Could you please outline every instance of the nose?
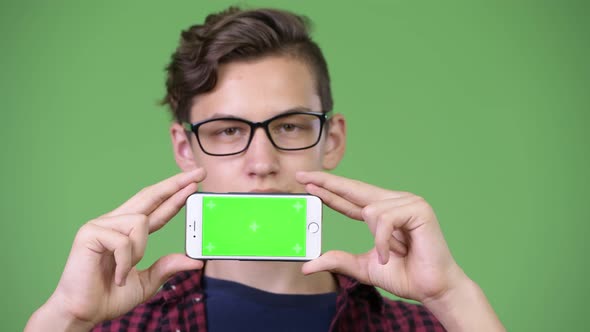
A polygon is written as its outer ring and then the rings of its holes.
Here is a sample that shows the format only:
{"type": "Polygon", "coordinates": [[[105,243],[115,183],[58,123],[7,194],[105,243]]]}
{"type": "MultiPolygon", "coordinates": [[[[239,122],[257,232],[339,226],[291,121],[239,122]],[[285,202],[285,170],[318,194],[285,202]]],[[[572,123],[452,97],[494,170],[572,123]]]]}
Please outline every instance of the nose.
{"type": "Polygon", "coordinates": [[[279,171],[279,164],[278,151],[273,145],[263,128],[257,128],[254,132],[249,146],[245,153],[246,161],[246,168],[249,175],[253,176],[264,177],[274,175],[279,171]]]}

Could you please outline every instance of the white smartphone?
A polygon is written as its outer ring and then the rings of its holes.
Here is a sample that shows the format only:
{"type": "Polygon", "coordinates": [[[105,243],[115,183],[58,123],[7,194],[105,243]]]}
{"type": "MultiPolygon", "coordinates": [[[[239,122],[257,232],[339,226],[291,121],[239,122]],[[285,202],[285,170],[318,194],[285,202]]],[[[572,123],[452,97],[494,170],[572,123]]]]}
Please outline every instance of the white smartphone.
{"type": "Polygon", "coordinates": [[[319,197],[307,194],[274,194],[252,193],[195,193],[188,197],[186,204],[186,255],[192,258],[201,259],[271,260],[304,261],[319,257],[321,250],[322,224],[322,202],[319,197]]]}

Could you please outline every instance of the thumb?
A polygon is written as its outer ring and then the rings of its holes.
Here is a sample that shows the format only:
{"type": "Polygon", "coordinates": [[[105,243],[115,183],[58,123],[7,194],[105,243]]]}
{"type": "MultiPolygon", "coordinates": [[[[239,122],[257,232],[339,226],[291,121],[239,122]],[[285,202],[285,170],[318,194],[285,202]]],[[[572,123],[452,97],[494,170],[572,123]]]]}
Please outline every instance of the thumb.
{"type": "Polygon", "coordinates": [[[183,271],[201,269],[204,265],[202,261],[192,259],[182,254],[177,253],[164,256],[160,258],[147,269],[140,272],[140,278],[144,281],[145,293],[150,298],[162,285],[165,282],[172,276],[177,273],[183,271]]]}
{"type": "Polygon", "coordinates": [[[319,257],[311,261],[305,263],[302,267],[302,273],[306,275],[323,271],[333,272],[343,274],[354,278],[360,281],[367,280],[367,275],[365,267],[361,263],[360,257],[343,251],[328,251],[319,257]]]}

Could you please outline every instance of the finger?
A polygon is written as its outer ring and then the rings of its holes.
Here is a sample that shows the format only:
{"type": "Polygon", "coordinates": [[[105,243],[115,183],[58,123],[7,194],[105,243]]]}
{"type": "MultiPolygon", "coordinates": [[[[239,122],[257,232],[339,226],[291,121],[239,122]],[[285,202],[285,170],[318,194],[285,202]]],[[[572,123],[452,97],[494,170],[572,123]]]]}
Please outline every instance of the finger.
{"type": "Polygon", "coordinates": [[[390,251],[394,252],[401,256],[407,255],[407,242],[402,230],[407,224],[413,220],[419,220],[419,216],[425,215],[419,208],[424,200],[416,195],[410,195],[382,200],[371,204],[362,209],[362,216],[369,226],[375,238],[375,247],[378,254],[379,262],[384,265],[388,262],[390,251]]]}
{"type": "Polygon", "coordinates": [[[411,204],[417,201],[418,197],[414,195],[409,194],[404,196],[377,201],[370,204],[364,207],[361,212],[362,218],[368,225],[371,232],[375,237],[376,232],[377,224],[384,214],[393,211],[401,206],[411,204]]]}
{"type": "Polygon", "coordinates": [[[387,198],[402,196],[405,193],[390,191],[359,181],[350,179],[323,172],[297,172],[296,177],[297,181],[303,184],[313,183],[317,186],[324,188],[337,195],[359,206],[363,207],[374,201],[381,200],[387,198]]]}
{"type": "Polygon", "coordinates": [[[306,185],[306,189],[308,193],[318,196],[322,201],[325,204],[334,210],[339,212],[345,215],[350,218],[362,221],[362,209],[357,205],[333,193],[328,190],[311,183],[306,185]]]}
{"type": "MultiPolygon", "coordinates": [[[[409,194],[401,197],[386,199],[372,203],[364,207],[361,212],[363,219],[368,224],[370,229],[375,237],[376,233],[377,223],[386,220],[391,220],[400,215],[406,216],[407,221],[413,221],[424,220],[424,218],[419,219],[419,218],[410,219],[410,217],[424,216],[430,212],[421,208],[428,206],[422,198],[411,194],[409,194]]],[[[397,219],[395,227],[400,229],[407,226],[397,219]]],[[[413,225],[414,228],[419,225],[413,225]]]]}
{"type": "Polygon", "coordinates": [[[198,168],[189,172],[181,173],[171,177],[156,184],[143,189],[138,193],[118,208],[107,214],[106,216],[109,216],[123,214],[134,214],[138,213],[147,215],[151,213],[161,204],[176,193],[191,183],[197,183],[203,180],[206,174],[203,168],[198,168]]]}
{"type": "Polygon", "coordinates": [[[148,217],[142,214],[131,214],[127,215],[122,215],[99,218],[90,222],[94,224],[106,228],[112,229],[128,237],[132,244],[132,258],[131,265],[134,266],[142,259],[145,252],[148,236],[149,224],[148,217]]]}
{"type": "Polygon", "coordinates": [[[145,300],[152,296],[170,277],[179,272],[184,271],[201,269],[204,266],[202,261],[192,259],[182,254],[170,254],[159,259],[147,269],[140,272],[139,275],[145,288],[145,300]]]}
{"type": "Polygon", "coordinates": [[[368,274],[365,268],[366,264],[362,264],[363,256],[358,256],[342,251],[330,251],[313,260],[302,265],[302,273],[306,275],[319,272],[326,271],[338,273],[350,276],[360,281],[361,282],[368,283],[368,274]]]}
{"type": "Polygon", "coordinates": [[[423,242],[427,240],[423,237],[428,233],[427,229],[433,230],[433,227],[425,226],[429,217],[424,215],[422,210],[421,204],[417,203],[410,203],[382,213],[376,217],[377,220],[375,236],[375,243],[376,249],[379,255],[380,264],[385,264],[388,262],[390,249],[402,255],[408,253],[398,246],[402,245],[408,249],[408,244],[407,240],[422,238],[423,242]],[[401,231],[401,233],[395,233],[395,231],[401,231]],[[395,239],[395,242],[391,242],[391,239],[395,239]],[[403,241],[398,240],[403,237],[403,241]]]}
{"type": "Polygon", "coordinates": [[[197,191],[198,187],[196,183],[191,183],[173,195],[149,215],[149,233],[153,233],[161,228],[173,218],[182,208],[185,204],[188,197],[192,194],[197,191]]]}
{"type": "MultiPolygon", "coordinates": [[[[407,256],[409,250],[407,244],[401,241],[393,235],[392,236],[389,240],[389,249],[399,257],[403,257],[407,256]]],[[[394,233],[395,235],[395,230],[394,233]]]]}
{"type": "Polygon", "coordinates": [[[374,241],[380,264],[385,265],[389,260],[390,249],[392,243],[397,249],[397,241],[393,238],[392,234],[394,230],[394,225],[386,220],[382,220],[381,222],[377,223],[376,228],[376,232],[374,241]]]}
{"type": "Polygon", "coordinates": [[[127,276],[132,266],[132,243],[128,237],[114,230],[106,228],[90,223],[88,223],[81,229],[80,240],[87,249],[99,254],[112,253],[116,264],[115,271],[115,283],[120,286],[124,285],[127,276]]]}
{"type": "MultiPolygon", "coordinates": [[[[399,244],[403,245],[406,250],[409,248],[410,243],[407,236],[405,235],[407,234],[402,231],[398,230],[394,230],[392,234],[392,236],[399,244]]],[[[397,252],[397,250],[393,250],[404,257],[406,253],[397,252]]]]}

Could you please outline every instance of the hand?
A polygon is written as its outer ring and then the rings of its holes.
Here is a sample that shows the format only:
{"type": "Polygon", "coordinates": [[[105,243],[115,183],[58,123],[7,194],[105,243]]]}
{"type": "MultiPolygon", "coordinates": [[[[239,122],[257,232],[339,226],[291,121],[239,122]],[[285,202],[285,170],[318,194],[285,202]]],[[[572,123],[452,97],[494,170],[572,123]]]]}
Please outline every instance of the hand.
{"type": "Polygon", "coordinates": [[[326,205],[348,217],[366,222],[375,239],[375,247],[365,254],[355,255],[340,251],[331,251],[303,265],[302,272],[308,274],[323,271],[330,271],[346,274],[366,284],[374,285],[400,297],[421,301],[439,297],[468,279],[454,260],[447,246],[435,215],[429,204],[422,198],[407,192],[390,191],[361,182],[321,172],[299,172],[296,177],[299,182],[306,185],[306,191],[320,197],[326,205]]]}
{"type": "MultiPolygon", "coordinates": [[[[182,254],[171,254],[160,258],[146,270],[138,271],[135,267],[144,254],[149,234],[163,227],[183,206],[187,197],[197,190],[197,183],[204,179],[205,173],[202,168],[186,173],[179,174],[152,186],[145,188],[115,210],[87,223],[81,227],[76,236],[64,270],[55,292],[42,308],[41,313],[53,313],[52,321],[57,317],[75,322],[80,326],[80,321],[87,327],[91,327],[99,322],[120,316],[150,298],[169,277],[180,271],[202,268],[203,263],[189,258],[182,254]]],[[[38,322],[44,319],[37,317],[38,322]]]]}

